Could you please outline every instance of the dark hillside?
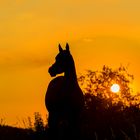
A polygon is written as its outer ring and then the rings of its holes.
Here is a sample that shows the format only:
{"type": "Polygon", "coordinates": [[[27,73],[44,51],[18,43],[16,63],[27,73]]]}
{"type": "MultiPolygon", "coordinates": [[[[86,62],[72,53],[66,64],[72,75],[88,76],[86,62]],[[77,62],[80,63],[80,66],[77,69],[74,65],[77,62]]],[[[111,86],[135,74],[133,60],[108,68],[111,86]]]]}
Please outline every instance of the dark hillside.
{"type": "Polygon", "coordinates": [[[0,140],[29,140],[31,137],[31,130],[19,128],[8,126],[0,126],[0,140]]]}

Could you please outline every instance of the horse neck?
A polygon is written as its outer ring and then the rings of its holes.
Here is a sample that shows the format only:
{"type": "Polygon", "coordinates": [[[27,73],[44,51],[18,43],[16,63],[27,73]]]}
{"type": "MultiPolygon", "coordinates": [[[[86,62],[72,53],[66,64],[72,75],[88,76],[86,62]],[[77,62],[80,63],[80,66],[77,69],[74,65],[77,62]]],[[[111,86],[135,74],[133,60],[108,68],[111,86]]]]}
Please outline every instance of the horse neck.
{"type": "Polygon", "coordinates": [[[78,84],[76,72],[74,61],[73,58],[71,62],[72,63],[70,63],[65,72],[64,77],[65,77],[67,82],[70,84],[74,83],[73,84],[75,85],[78,84]]]}

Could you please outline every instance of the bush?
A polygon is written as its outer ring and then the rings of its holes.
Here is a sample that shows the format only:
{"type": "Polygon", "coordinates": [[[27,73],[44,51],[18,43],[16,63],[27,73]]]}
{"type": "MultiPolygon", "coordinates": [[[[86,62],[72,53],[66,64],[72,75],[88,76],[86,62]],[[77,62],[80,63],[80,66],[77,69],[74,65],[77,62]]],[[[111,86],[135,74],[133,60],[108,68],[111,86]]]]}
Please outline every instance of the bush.
{"type": "Polygon", "coordinates": [[[88,70],[86,74],[82,75],[79,77],[79,81],[83,90],[84,94],[85,100],[84,116],[82,122],[82,132],[85,136],[83,137],[87,138],[90,137],[89,139],[94,137],[96,139],[101,139],[101,140],[106,138],[110,140],[115,139],[123,140],[127,138],[132,139],[139,139],[140,129],[140,94],[134,95],[132,94],[133,90],[129,87],[132,82],[134,78],[135,77],[127,72],[127,68],[122,67],[122,66],[115,70],[112,69],[107,66],[103,66],[102,70],[100,71],[94,71],[88,70]],[[111,85],[113,84],[116,83],[119,85],[121,90],[118,94],[114,93],[110,90],[111,85]]]}

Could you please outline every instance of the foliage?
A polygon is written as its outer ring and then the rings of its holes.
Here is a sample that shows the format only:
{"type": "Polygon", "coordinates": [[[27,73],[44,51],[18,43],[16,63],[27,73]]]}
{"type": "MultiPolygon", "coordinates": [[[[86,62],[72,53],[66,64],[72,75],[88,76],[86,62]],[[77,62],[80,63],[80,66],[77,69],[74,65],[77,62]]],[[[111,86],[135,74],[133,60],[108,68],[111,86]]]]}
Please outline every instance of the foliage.
{"type": "Polygon", "coordinates": [[[82,126],[82,135],[83,133],[85,138],[90,137],[94,137],[94,139],[111,139],[109,140],[116,139],[122,140],[125,139],[134,139],[139,140],[140,136],[139,137],[140,131],[140,107],[139,109],[140,101],[140,94],[134,95],[133,96],[133,91],[130,87],[130,85],[134,79],[133,75],[131,75],[127,72],[127,68],[120,66],[118,69],[114,70],[113,69],[108,67],[109,66],[103,66],[102,70],[100,71],[94,71],[88,70],[86,74],[82,75],[79,77],[79,81],[83,90],[84,94],[85,102],[85,107],[83,110],[83,120],[81,120],[82,126]],[[116,83],[120,85],[121,89],[119,93],[113,93],[110,89],[111,85],[113,84],[116,83]]]}
{"type": "Polygon", "coordinates": [[[131,87],[130,86],[133,81],[134,77],[134,76],[128,73],[127,68],[121,66],[118,68],[114,70],[112,68],[108,68],[110,67],[104,65],[101,71],[94,71],[88,70],[86,74],[79,77],[79,81],[82,87],[84,94],[90,94],[97,97],[96,98],[107,100],[106,101],[107,105],[106,103],[105,107],[109,107],[108,102],[110,105],[121,104],[124,106],[124,107],[133,105],[135,106],[139,106],[140,104],[140,94],[134,95],[133,96],[133,91],[131,87]],[[118,94],[114,94],[110,89],[111,85],[115,84],[115,83],[119,85],[120,87],[120,91],[118,94]]]}
{"type": "Polygon", "coordinates": [[[45,129],[44,124],[44,123],[40,113],[38,112],[36,112],[34,113],[35,119],[34,125],[35,131],[40,132],[44,131],[44,127],[45,129]]]}

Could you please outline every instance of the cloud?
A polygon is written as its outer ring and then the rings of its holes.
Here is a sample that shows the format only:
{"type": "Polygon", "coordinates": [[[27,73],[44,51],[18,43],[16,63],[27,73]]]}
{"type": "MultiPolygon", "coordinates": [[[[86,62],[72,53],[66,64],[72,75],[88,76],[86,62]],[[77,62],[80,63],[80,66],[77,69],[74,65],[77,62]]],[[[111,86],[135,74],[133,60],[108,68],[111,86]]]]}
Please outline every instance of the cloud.
{"type": "Polygon", "coordinates": [[[93,39],[91,38],[84,38],[83,41],[86,42],[93,42],[93,39]]]}
{"type": "Polygon", "coordinates": [[[15,71],[30,69],[45,67],[48,67],[50,64],[50,58],[46,56],[42,56],[27,54],[29,55],[25,54],[23,55],[22,53],[21,56],[19,54],[7,55],[9,54],[2,56],[0,59],[0,70],[2,71],[6,71],[17,70],[15,71]]]}

